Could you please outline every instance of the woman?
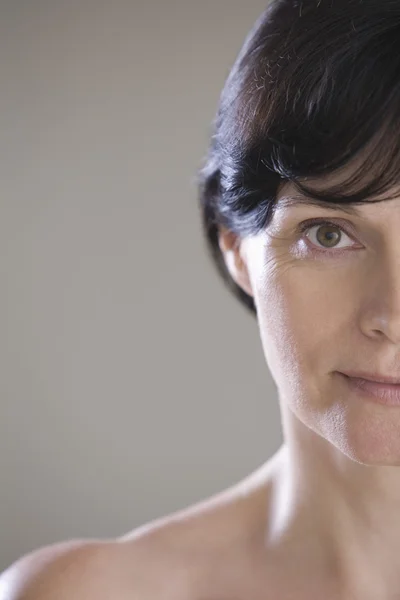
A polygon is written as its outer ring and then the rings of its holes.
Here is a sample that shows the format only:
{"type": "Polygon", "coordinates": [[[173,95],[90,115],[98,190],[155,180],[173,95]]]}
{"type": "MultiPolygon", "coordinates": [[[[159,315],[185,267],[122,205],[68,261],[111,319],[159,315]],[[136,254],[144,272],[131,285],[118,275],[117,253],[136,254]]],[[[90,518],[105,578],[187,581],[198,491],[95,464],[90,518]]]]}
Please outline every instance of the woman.
{"type": "Polygon", "coordinates": [[[147,525],[116,541],[77,541],[44,548],[21,559],[2,575],[0,600],[44,600],[52,598],[215,600],[318,599],[394,600],[400,597],[400,523],[397,517],[400,504],[400,340],[400,134],[400,0],[274,0],[255,24],[228,78],[222,94],[210,150],[200,178],[201,217],[210,254],[223,279],[237,298],[257,318],[265,359],[278,390],[285,444],[264,466],[237,485],[204,502],[147,525]]]}

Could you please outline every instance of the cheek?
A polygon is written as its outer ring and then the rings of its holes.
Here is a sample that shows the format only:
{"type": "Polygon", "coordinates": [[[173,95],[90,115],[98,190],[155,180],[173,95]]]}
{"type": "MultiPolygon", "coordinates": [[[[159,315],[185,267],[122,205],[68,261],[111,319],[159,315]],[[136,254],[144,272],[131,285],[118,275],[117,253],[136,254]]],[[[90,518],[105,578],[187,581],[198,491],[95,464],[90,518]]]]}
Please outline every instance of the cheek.
{"type": "Polygon", "coordinates": [[[268,241],[269,237],[249,239],[247,247],[249,271],[258,318],[259,328],[265,356],[272,375],[278,385],[292,380],[293,385],[298,385],[299,377],[308,377],[307,385],[312,385],[316,377],[335,369],[340,362],[340,352],[349,337],[349,324],[355,324],[354,307],[358,305],[355,277],[342,263],[328,262],[321,263],[315,260],[301,260],[291,255],[284,244],[278,247],[268,241]]]}
{"type": "Polygon", "coordinates": [[[289,395],[298,397],[299,393],[298,386],[303,377],[312,343],[312,339],[306,334],[307,324],[302,318],[300,322],[296,308],[288,301],[287,294],[281,289],[275,288],[272,293],[263,296],[260,303],[259,322],[259,329],[265,358],[272,376],[280,392],[286,396],[289,395]]]}
{"type": "Polygon", "coordinates": [[[271,267],[259,272],[254,295],[257,306],[259,329],[265,357],[272,376],[282,396],[293,404],[297,404],[299,410],[306,405],[311,409],[310,403],[321,402],[321,389],[327,381],[326,377],[340,362],[340,343],[334,342],[343,338],[342,334],[349,316],[340,300],[342,286],[338,286],[334,278],[324,277],[322,273],[288,261],[284,264],[270,261],[271,267]]]}
{"type": "Polygon", "coordinates": [[[285,377],[289,375],[294,376],[297,371],[303,371],[314,353],[313,349],[323,335],[321,324],[326,323],[330,308],[318,298],[321,286],[314,288],[311,280],[304,277],[298,268],[288,265],[284,268],[281,264],[280,269],[265,270],[263,278],[259,278],[254,295],[257,306],[259,327],[265,355],[269,366],[274,377],[283,371],[285,377]]]}

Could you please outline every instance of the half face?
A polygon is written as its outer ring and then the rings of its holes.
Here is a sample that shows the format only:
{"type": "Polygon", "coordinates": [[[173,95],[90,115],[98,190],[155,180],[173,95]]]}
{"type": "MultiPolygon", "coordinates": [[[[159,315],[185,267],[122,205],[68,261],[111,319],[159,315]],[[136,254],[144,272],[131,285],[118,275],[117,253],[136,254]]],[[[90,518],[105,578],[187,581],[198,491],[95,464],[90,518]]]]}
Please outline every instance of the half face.
{"type": "Polygon", "coordinates": [[[279,193],[273,220],[264,232],[239,241],[227,231],[221,230],[220,245],[232,277],[254,300],[257,307],[259,329],[265,358],[278,390],[282,411],[327,440],[352,459],[365,464],[400,465],[400,406],[381,405],[366,393],[355,391],[341,373],[348,371],[361,371],[400,378],[400,196],[382,202],[333,208],[313,205],[290,184],[286,184],[279,193]]]}

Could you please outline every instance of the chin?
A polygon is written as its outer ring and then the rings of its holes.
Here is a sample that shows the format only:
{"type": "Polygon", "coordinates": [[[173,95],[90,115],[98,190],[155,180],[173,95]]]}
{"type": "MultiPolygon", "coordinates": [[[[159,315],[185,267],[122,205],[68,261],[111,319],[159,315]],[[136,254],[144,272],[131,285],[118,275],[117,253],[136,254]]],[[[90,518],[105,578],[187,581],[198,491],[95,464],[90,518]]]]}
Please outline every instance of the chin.
{"type": "Polygon", "coordinates": [[[388,407],[334,391],[329,385],[321,395],[320,389],[316,394],[306,392],[295,402],[281,401],[281,412],[285,435],[298,439],[301,445],[303,439],[305,447],[311,448],[324,460],[324,454],[327,461],[337,459],[331,451],[337,450],[343,455],[356,463],[367,466],[400,466],[400,407],[388,407]],[[321,403],[321,397],[325,399],[324,404],[321,403]],[[311,434],[312,439],[308,439],[311,434]]]}
{"type": "Polygon", "coordinates": [[[367,449],[364,449],[360,451],[356,448],[351,447],[346,449],[340,448],[338,449],[350,459],[358,464],[371,467],[386,466],[400,467],[400,455],[392,454],[385,452],[381,453],[377,452],[372,452],[367,449]]]}
{"type": "Polygon", "coordinates": [[[355,462],[367,466],[400,466],[400,442],[399,429],[397,423],[380,421],[376,422],[370,417],[365,416],[354,423],[350,423],[341,437],[330,435],[330,441],[339,450],[350,459],[355,462]]]}

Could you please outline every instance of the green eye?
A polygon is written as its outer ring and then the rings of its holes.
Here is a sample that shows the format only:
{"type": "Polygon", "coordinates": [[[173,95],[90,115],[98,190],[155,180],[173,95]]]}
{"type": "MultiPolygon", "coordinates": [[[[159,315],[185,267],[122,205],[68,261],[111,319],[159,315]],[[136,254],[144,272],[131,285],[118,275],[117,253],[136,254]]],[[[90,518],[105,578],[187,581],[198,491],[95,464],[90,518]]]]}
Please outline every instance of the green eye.
{"type": "Polygon", "coordinates": [[[300,224],[300,231],[306,234],[307,239],[310,240],[316,251],[326,249],[326,250],[333,249],[343,250],[350,246],[349,245],[344,238],[348,238],[351,242],[352,240],[342,227],[332,222],[322,219],[311,219],[300,224]],[[338,246],[342,240],[346,244],[343,246],[338,246]]]}

